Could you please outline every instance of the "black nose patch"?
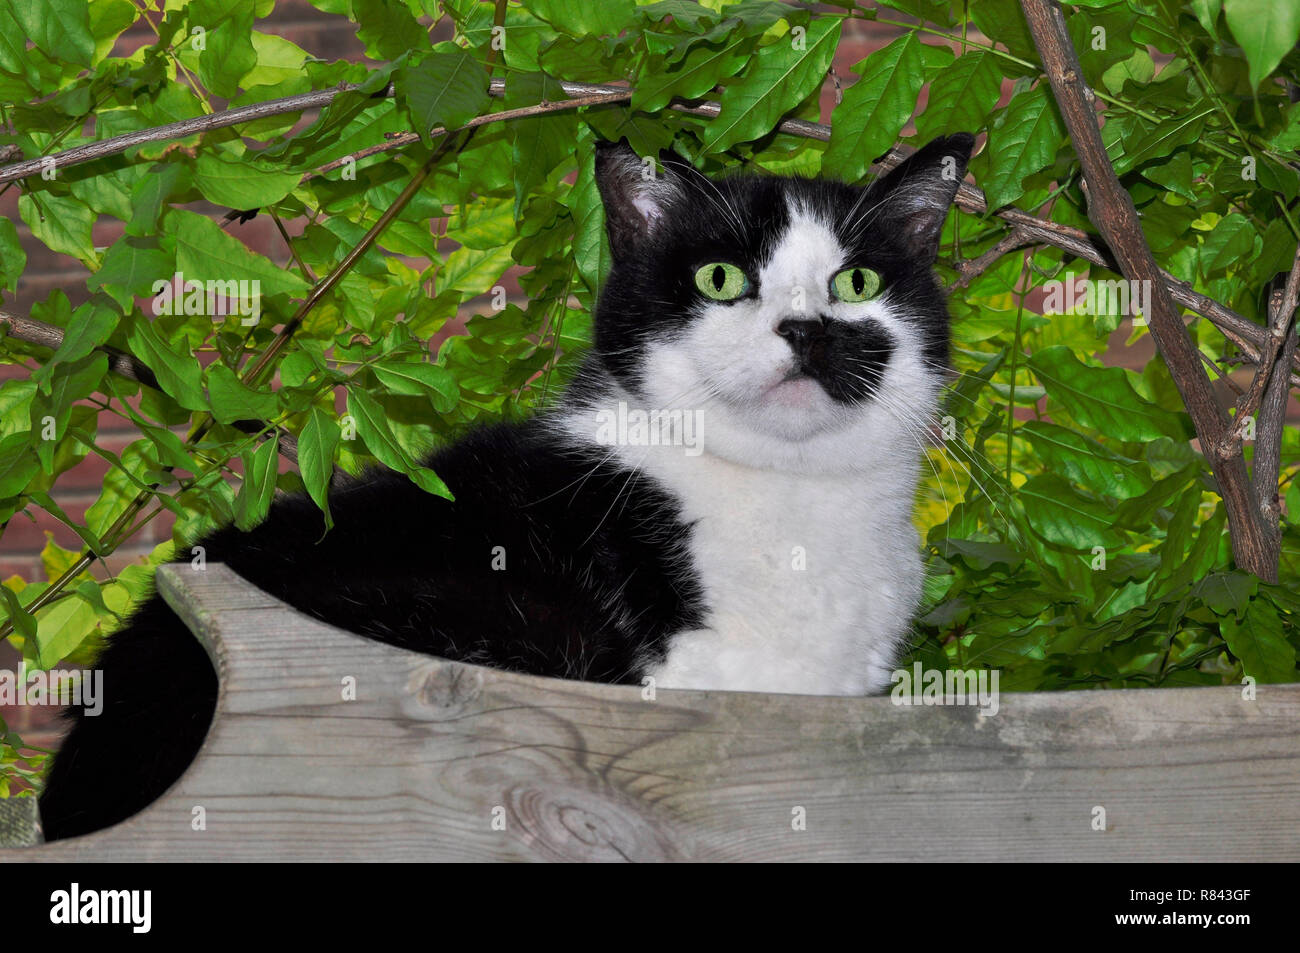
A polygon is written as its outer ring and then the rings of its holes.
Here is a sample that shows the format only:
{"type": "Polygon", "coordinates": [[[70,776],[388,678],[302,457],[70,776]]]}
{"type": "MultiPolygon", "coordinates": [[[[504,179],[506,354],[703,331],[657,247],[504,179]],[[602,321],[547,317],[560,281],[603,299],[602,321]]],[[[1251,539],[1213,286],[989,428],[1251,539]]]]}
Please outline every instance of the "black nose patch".
{"type": "Polygon", "coordinates": [[[795,359],[795,371],[817,380],[832,398],[843,403],[854,403],[869,399],[876,391],[895,345],[890,335],[874,321],[848,322],[819,317],[814,319],[786,318],[777,325],[776,333],[789,343],[795,359]]]}
{"type": "Polygon", "coordinates": [[[820,319],[785,319],[778,326],[775,332],[788,342],[801,365],[823,359],[827,334],[825,322],[820,319]]]}

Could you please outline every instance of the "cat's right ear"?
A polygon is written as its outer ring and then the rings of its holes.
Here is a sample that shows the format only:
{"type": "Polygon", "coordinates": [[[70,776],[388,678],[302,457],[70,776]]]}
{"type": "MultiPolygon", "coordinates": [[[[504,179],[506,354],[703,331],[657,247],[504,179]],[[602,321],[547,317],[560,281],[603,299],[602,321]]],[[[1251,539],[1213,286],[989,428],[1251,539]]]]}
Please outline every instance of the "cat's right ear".
{"type": "Polygon", "coordinates": [[[639,156],[625,138],[616,143],[598,142],[596,146],[595,177],[603,202],[607,230],[614,259],[633,258],[664,224],[668,201],[675,190],[671,184],[657,174],[653,158],[639,156]]]}

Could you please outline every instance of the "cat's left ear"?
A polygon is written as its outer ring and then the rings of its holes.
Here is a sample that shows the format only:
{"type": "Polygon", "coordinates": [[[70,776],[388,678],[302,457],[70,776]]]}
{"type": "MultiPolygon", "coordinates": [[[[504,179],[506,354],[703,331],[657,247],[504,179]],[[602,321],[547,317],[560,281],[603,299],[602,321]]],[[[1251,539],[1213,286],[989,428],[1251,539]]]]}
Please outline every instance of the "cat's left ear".
{"type": "Polygon", "coordinates": [[[653,158],[639,156],[623,138],[619,143],[599,142],[596,147],[595,176],[605,210],[606,227],[614,259],[633,258],[663,227],[670,202],[677,189],[671,180],[657,175],[653,158]]]}
{"type": "Polygon", "coordinates": [[[929,266],[935,261],[944,222],[964,176],[974,143],[974,137],[967,132],[932,140],[874,184],[871,189],[880,205],[879,221],[898,231],[908,252],[929,266]]]}

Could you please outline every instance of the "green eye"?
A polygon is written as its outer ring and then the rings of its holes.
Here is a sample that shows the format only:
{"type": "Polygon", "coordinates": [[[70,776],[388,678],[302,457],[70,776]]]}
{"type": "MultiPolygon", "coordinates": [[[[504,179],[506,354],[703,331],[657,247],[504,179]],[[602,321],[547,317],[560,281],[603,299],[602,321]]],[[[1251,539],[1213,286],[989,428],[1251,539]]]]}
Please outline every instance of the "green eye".
{"type": "Polygon", "coordinates": [[[874,271],[867,268],[857,267],[844,270],[836,274],[832,282],[833,294],[842,301],[853,303],[869,300],[880,291],[880,276],[874,271]]]}
{"type": "Polygon", "coordinates": [[[731,301],[743,295],[749,289],[749,280],[740,268],[728,263],[709,263],[699,268],[695,274],[695,283],[699,290],[708,298],[719,301],[731,301]]]}

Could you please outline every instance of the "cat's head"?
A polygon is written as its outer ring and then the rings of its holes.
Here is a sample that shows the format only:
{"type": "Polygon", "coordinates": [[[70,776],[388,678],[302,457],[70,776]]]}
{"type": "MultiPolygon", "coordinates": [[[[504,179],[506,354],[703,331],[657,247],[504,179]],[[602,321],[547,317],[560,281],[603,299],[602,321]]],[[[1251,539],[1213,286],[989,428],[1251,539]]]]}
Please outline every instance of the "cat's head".
{"type": "Polygon", "coordinates": [[[856,466],[890,436],[912,454],[943,383],[948,357],[948,318],[945,297],[932,271],[945,218],[963,176],[974,140],[968,134],[936,139],[866,188],[807,178],[741,174],[708,177],[666,152],[661,172],[625,144],[601,144],[596,159],[596,178],[603,200],[613,263],[600,296],[596,317],[596,353],[614,379],[646,409],[693,410],[703,415],[706,450],[745,464],[828,471],[856,466]]]}

